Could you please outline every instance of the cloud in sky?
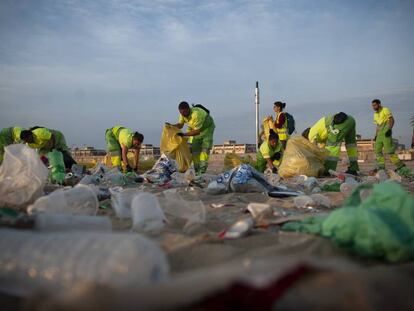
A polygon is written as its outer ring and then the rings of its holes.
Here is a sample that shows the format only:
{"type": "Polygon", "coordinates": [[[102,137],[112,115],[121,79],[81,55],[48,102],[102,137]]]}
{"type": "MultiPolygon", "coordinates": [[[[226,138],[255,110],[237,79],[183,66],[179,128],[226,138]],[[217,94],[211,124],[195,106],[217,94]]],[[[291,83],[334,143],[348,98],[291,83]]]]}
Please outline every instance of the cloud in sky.
{"type": "Polygon", "coordinates": [[[216,120],[216,143],[231,137],[243,142],[254,142],[254,111],[253,98],[255,81],[260,81],[262,98],[262,116],[271,113],[272,103],[278,99],[285,101],[297,120],[299,129],[303,129],[327,113],[346,111],[356,116],[360,133],[369,137],[373,131],[370,100],[378,96],[393,110],[397,121],[396,134],[407,144],[411,135],[408,120],[413,113],[414,83],[413,37],[411,31],[414,27],[414,6],[412,1],[203,1],[158,0],[154,1],[19,1],[5,0],[0,2],[0,85],[1,127],[17,124],[27,126],[38,124],[60,129],[65,133],[70,144],[104,146],[104,130],[118,123],[139,130],[145,134],[147,142],[158,144],[163,122],[176,120],[178,116],[177,105],[179,101],[199,102],[210,108],[216,120]]]}

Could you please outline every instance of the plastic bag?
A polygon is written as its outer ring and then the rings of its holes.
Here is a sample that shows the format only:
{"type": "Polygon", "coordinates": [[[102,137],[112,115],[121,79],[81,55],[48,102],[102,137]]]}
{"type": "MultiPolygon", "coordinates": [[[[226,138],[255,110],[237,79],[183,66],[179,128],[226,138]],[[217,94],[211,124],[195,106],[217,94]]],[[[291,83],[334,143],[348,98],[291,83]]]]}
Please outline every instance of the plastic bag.
{"type": "Polygon", "coordinates": [[[96,215],[99,205],[96,193],[93,189],[86,185],[81,184],[69,189],[59,189],[46,196],[44,196],[36,200],[33,205],[29,206],[27,210],[29,214],[40,212],[63,214],[84,215],[96,215]]]}
{"type": "Polygon", "coordinates": [[[328,153],[325,149],[321,149],[316,146],[303,137],[301,136],[293,136],[288,140],[286,149],[283,155],[283,159],[278,171],[280,176],[287,178],[299,175],[304,175],[317,177],[324,172],[324,163],[328,153]]]}
{"type": "Polygon", "coordinates": [[[224,158],[224,170],[229,170],[234,168],[238,166],[243,163],[241,157],[233,153],[227,153],[224,158]]]}
{"type": "Polygon", "coordinates": [[[5,147],[5,155],[4,160],[0,168],[0,206],[16,207],[20,207],[33,201],[42,195],[44,186],[48,177],[49,172],[34,150],[22,144],[15,144],[5,147]]]}
{"type": "Polygon", "coordinates": [[[166,182],[170,180],[173,173],[177,171],[177,164],[175,160],[170,159],[164,154],[161,155],[161,156],[154,165],[151,170],[150,170],[146,172],[142,175],[143,178],[147,178],[150,182],[157,183],[161,183],[166,182]]]}
{"type": "Polygon", "coordinates": [[[179,172],[184,172],[190,167],[192,159],[189,147],[187,143],[187,139],[183,137],[178,136],[177,133],[181,133],[181,130],[173,126],[169,125],[165,125],[162,133],[160,145],[160,151],[173,159],[177,162],[179,172]]]}
{"type": "Polygon", "coordinates": [[[269,139],[270,129],[276,130],[274,128],[274,121],[272,116],[268,116],[264,118],[262,122],[263,129],[266,141],[269,139]]]}
{"type": "Polygon", "coordinates": [[[62,152],[59,151],[55,149],[52,150],[52,151],[47,154],[47,156],[49,163],[50,170],[49,177],[52,183],[58,183],[62,184],[65,179],[65,166],[62,152]]]}

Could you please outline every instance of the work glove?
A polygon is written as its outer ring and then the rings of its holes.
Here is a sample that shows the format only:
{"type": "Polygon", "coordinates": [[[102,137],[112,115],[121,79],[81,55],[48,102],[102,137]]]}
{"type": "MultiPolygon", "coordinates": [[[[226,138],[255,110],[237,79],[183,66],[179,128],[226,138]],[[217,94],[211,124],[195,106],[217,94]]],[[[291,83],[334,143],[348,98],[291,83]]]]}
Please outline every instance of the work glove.
{"type": "Polygon", "coordinates": [[[385,136],[388,137],[390,137],[392,135],[392,131],[393,130],[389,129],[385,132],[385,136]]]}
{"type": "Polygon", "coordinates": [[[273,157],[275,161],[276,160],[280,160],[281,156],[281,154],[282,153],[278,152],[276,153],[275,153],[273,157]]]}
{"type": "Polygon", "coordinates": [[[273,167],[272,169],[272,173],[275,174],[279,173],[278,172],[278,171],[277,167],[273,167]]]}
{"type": "Polygon", "coordinates": [[[184,137],[184,133],[178,132],[180,133],[175,134],[180,137],[184,137]]]}
{"type": "Polygon", "coordinates": [[[133,171],[132,167],[128,164],[127,166],[126,164],[126,171],[128,172],[132,172],[133,171]]]}

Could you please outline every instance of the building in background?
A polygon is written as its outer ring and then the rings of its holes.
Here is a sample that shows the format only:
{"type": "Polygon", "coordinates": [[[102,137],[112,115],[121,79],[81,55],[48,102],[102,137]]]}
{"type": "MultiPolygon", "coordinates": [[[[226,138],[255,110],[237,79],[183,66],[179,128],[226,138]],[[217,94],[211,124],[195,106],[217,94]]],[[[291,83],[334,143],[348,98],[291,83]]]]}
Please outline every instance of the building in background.
{"type": "Polygon", "coordinates": [[[235,140],[227,140],[221,145],[214,145],[211,151],[211,154],[222,154],[233,153],[238,154],[255,153],[256,151],[255,144],[237,144],[235,140]]]}

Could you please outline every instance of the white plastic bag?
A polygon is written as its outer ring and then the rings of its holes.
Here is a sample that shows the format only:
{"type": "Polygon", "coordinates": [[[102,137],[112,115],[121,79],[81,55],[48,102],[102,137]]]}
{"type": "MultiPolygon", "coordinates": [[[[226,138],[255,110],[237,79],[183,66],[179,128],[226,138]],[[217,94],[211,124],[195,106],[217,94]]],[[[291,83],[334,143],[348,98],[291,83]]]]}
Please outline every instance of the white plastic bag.
{"type": "Polygon", "coordinates": [[[49,172],[45,165],[42,162],[36,152],[32,149],[22,144],[15,144],[5,147],[5,155],[4,160],[0,168],[0,205],[10,207],[21,207],[32,202],[40,196],[42,195],[44,186],[48,177],[49,172]]]}

